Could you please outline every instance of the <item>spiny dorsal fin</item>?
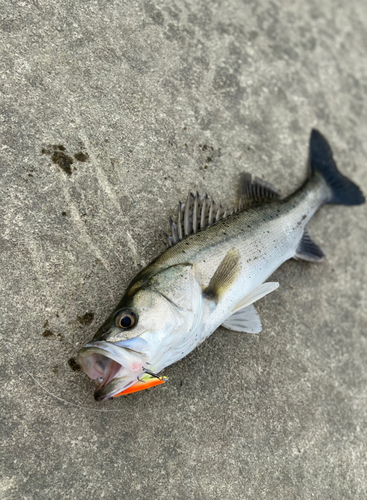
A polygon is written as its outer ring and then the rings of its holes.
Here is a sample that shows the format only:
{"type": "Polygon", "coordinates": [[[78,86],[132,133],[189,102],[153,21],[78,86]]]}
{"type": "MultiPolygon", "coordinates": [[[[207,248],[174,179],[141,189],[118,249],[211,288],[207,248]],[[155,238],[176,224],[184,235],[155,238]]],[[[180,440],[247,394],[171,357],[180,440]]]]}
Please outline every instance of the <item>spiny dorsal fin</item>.
{"type": "Polygon", "coordinates": [[[325,259],[325,255],[321,248],[313,241],[306,228],[297,248],[296,253],[294,257],[296,259],[304,260],[310,262],[321,262],[325,259]]]}
{"type": "Polygon", "coordinates": [[[185,203],[179,202],[177,217],[177,223],[173,222],[172,218],[169,219],[171,231],[171,235],[163,234],[163,240],[167,247],[173,246],[186,237],[210,226],[232,214],[239,210],[231,210],[216,203],[206,195],[202,197],[198,193],[194,194],[189,192],[185,203]]]}
{"type": "Polygon", "coordinates": [[[251,174],[242,174],[241,179],[241,195],[239,207],[235,209],[230,209],[217,204],[207,194],[201,197],[197,191],[196,194],[189,192],[185,203],[179,202],[177,218],[177,223],[170,218],[171,235],[163,234],[163,241],[167,247],[171,247],[186,237],[199,231],[211,226],[217,222],[224,219],[238,212],[254,206],[259,205],[264,202],[268,202],[280,198],[280,193],[272,185],[256,177],[252,178],[251,174]]]}
{"type": "Polygon", "coordinates": [[[208,286],[205,291],[205,296],[217,303],[222,295],[231,285],[235,280],[240,270],[240,256],[239,252],[236,248],[232,248],[226,255],[212,277],[208,286]]]}
{"type": "Polygon", "coordinates": [[[269,183],[263,180],[256,177],[253,178],[251,174],[243,173],[241,176],[241,203],[240,208],[243,209],[249,208],[263,203],[278,199],[280,198],[280,192],[274,187],[269,183]]]}

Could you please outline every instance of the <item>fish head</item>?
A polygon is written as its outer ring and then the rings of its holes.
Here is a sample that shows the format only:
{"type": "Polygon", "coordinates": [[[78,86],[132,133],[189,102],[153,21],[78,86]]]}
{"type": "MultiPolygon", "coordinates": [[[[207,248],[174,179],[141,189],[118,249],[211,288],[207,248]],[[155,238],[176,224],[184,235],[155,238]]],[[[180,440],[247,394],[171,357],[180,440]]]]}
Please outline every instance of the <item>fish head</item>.
{"type": "Polygon", "coordinates": [[[156,373],[182,357],[179,352],[187,350],[187,339],[200,321],[200,315],[202,295],[201,289],[195,277],[193,265],[179,265],[170,267],[148,278],[135,279],[128,288],[124,296],[116,308],[97,332],[92,341],[79,351],[78,360],[85,373],[96,382],[95,399],[101,401],[115,396],[138,382],[147,370],[156,373]]]}

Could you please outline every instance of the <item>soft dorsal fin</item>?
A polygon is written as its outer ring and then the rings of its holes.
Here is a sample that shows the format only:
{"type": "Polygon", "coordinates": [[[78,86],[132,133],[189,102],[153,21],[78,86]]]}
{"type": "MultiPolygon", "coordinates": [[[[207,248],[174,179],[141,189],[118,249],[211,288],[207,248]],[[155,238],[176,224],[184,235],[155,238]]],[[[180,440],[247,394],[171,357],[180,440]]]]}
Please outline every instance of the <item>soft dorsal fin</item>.
{"type": "Polygon", "coordinates": [[[222,325],[225,328],[234,331],[239,332],[243,332],[256,334],[262,332],[262,326],[261,321],[257,312],[253,305],[250,305],[242,309],[241,309],[230,316],[222,325]]]}
{"type": "Polygon", "coordinates": [[[296,259],[304,260],[310,262],[322,262],[326,256],[322,250],[313,240],[306,229],[305,229],[304,233],[297,248],[296,253],[294,257],[296,259]]]}
{"type": "Polygon", "coordinates": [[[170,218],[170,234],[163,233],[164,242],[167,247],[171,247],[186,237],[210,226],[238,212],[257,205],[280,198],[280,193],[270,184],[263,180],[256,177],[252,178],[251,174],[242,174],[241,179],[241,195],[239,207],[234,209],[230,209],[214,202],[208,195],[202,196],[189,192],[185,203],[179,202],[177,217],[177,223],[170,218]]]}
{"type": "Polygon", "coordinates": [[[280,192],[273,186],[269,183],[263,180],[256,177],[252,177],[252,175],[244,172],[241,176],[241,208],[248,208],[267,202],[275,200],[280,198],[280,192]]]}
{"type": "Polygon", "coordinates": [[[208,286],[205,291],[205,296],[214,302],[218,302],[221,296],[231,285],[235,280],[240,270],[240,255],[238,249],[232,248],[226,255],[212,277],[208,286]]]}

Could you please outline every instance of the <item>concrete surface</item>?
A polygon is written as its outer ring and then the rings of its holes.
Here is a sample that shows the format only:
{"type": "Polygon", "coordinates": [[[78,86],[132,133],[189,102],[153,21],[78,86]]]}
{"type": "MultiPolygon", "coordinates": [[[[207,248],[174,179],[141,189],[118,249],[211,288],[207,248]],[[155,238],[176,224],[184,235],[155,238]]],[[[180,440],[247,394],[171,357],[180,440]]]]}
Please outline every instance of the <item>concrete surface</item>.
{"type": "Polygon", "coordinates": [[[236,202],[239,172],[245,170],[262,176],[288,193],[304,179],[309,131],[315,125],[330,139],[339,167],[366,191],[367,3],[363,0],[340,1],[160,0],[150,1],[37,0],[2,2],[0,35],[1,147],[1,438],[1,499],[61,499],[192,500],[367,499],[367,370],[366,207],[324,207],[311,223],[311,233],[329,257],[322,266],[290,261],[275,274],[281,288],[257,305],[265,328],[259,337],[220,330],[190,356],[165,371],[171,380],[165,386],[105,404],[94,403],[91,382],[68,364],[82,344],[90,339],[138,270],[163,250],[158,233],[168,228],[168,218],[189,188],[212,194],[216,200],[236,202]],[[82,408],[53,399],[31,379],[19,362],[52,394],[82,408]]]}

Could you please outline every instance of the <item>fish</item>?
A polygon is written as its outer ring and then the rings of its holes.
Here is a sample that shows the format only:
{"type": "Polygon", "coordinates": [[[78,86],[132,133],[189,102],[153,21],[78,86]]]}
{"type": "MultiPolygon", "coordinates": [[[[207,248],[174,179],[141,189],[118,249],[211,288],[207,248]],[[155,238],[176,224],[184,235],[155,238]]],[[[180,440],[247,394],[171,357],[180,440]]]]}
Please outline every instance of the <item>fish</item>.
{"type": "Polygon", "coordinates": [[[261,333],[262,325],[254,303],[278,288],[279,283],[266,281],[284,262],[292,258],[315,263],[323,262],[325,254],[308,233],[307,224],[319,208],[325,204],[360,205],[366,201],[360,188],[338,170],[329,144],[320,132],[313,129],[310,136],[308,174],[304,183],[293,193],[285,197],[270,183],[246,173],[240,175],[241,196],[237,208],[230,210],[219,205],[207,196],[189,192],[186,202],[178,205],[177,221],[170,220],[170,234],[164,234],[166,250],[137,274],[128,286],[120,302],[94,336],[78,353],[78,360],[83,370],[95,383],[95,401],[103,401],[165,383],[167,378],[160,375],[163,369],[183,358],[210,336],[220,326],[236,332],[261,333]]]}

